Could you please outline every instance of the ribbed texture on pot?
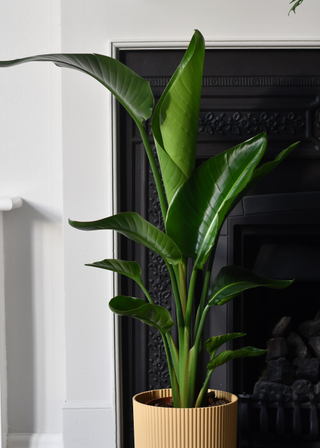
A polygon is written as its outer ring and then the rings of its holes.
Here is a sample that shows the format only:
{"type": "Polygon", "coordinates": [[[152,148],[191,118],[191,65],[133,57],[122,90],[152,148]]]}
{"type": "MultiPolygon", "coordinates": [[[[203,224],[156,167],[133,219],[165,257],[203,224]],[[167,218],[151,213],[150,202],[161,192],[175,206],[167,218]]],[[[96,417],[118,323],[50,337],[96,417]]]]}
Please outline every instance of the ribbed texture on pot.
{"type": "Polygon", "coordinates": [[[171,389],[161,389],[163,390],[150,391],[139,394],[133,397],[134,419],[134,426],[135,448],[236,448],[237,438],[237,414],[238,398],[234,395],[227,392],[219,391],[215,391],[218,398],[225,398],[231,402],[225,405],[200,408],[187,408],[177,409],[151,406],[144,404],[150,400],[167,396],[171,396],[171,389]]]}

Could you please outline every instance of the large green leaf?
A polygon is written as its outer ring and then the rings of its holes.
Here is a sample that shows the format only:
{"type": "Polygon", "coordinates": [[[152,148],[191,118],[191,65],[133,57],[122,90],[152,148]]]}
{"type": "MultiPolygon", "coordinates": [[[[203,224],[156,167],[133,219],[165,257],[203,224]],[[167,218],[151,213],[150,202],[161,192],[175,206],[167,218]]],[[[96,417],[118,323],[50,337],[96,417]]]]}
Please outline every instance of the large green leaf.
{"type": "Polygon", "coordinates": [[[222,305],[228,302],[242,292],[246,290],[258,287],[266,287],[276,289],[282,289],[288,287],[294,280],[275,280],[266,278],[258,275],[248,270],[238,266],[227,266],[222,268],[209,289],[208,295],[209,299],[208,304],[209,306],[222,305]]]}
{"type": "Polygon", "coordinates": [[[237,358],[248,357],[253,357],[260,356],[266,353],[268,351],[249,346],[238,349],[234,351],[230,350],[224,351],[220,353],[214,358],[211,360],[207,366],[208,370],[213,370],[217,367],[222,365],[229,361],[237,358]]]}
{"type": "Polygon", "coordinates": [[[78,70],[87,74],[93,77],[111,91],[119,101],[127,110],[134,120],[141,122],[147,119],[151,116],[154,104],[154,99],[148,82],[134,72],[123,64],[112,58],[103,55],[95,54],[50,54],[48,55],[42,55],[7,61],[0,61],[0,67],[7,67],[16,65],[27,62],[38,61],[50,61],[59,66],[78,70]]]}
{"type": "Polygon", "coordinates": [[[141,282],[141,269],[138,263],[134,261],[127,261],[112,259],[106,259],[104,260],[88,264],[85,266],[89,266],[103,269],[115,272],[119,274],[124,275],[130,278],[140,284],[141,282]]]}
{"type": "Polygon", "coordinates": [[[242,337],[246,335],[245,333],[230,333],[222,335],[221,335],[209,338],[205,343],[204,345],[209,354],[214,354],[217,350],[219,348],[224,344],[236,338],[242,337]]]}
{"type": "Polygon", "coordinates": [[[124,296],[115,296],[109,303],[109,307],[114,313],[125,316],[129,316],[140,320],[148,325],[155,327],[163,333],[168,332],[175,324],[172,319],[168,310],[160,306],[144,302],[142,299],[124,296]]]}
{"type": "Polygon", "coordinates": [[[155,109],[152,121],[152,129],[158,153],[164,184],[169,204],[177,188],[190,176],[194,169],[197,143],[199,111],[201,94],[202,75],[205,47],[203,36],[196,30],[185,54],[179,66],[170,81],[159,101],[155,109]]]}
{"type": "Polygon", "coordinates": [[[244,189],[251,178],[255,168],[261,159],[266,149],[267,139],[265,134],[259,134],[249,140],[214,157],[199,167],[193,174],[180,188],[172,201],[168,211],[166,225],[168,235],[176,242],[184,256],[196,258],[195,268],[201,269],[206,261],[211,250],[216,241],[220,228],[229,211],[235,197],[244,189]]]}
{"type": "Polygon", "coordinates": [[[169,263],[174,264],[178,264],[181,259],[181,253],[174,241],[164,233],[144,219],[138,214],[134,212],[124,212],[104,219],[88,222],[81,222],[69,220],[71,226],[81,230],[102,230],[107,229],[116,231],[136,242],[154,251],[160,255],[169,263]]]}

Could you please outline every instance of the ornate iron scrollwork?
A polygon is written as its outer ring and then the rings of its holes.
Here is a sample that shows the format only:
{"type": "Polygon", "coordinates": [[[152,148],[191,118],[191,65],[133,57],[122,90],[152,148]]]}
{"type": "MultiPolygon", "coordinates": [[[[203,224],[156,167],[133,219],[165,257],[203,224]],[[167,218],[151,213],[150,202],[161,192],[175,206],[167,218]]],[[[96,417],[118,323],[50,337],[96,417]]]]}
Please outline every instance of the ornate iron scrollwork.
{"type": "Polygon", "coordinates": [[[304,132],[306,124],[305,119],[298,113],[293,111],[287,112],[254,112],[232,111],[230,112],[201,112],[199,122],[199,133],[227,135],[254,135],[260,132],[264,132],[268,134],[294,134],[304,132]]]}

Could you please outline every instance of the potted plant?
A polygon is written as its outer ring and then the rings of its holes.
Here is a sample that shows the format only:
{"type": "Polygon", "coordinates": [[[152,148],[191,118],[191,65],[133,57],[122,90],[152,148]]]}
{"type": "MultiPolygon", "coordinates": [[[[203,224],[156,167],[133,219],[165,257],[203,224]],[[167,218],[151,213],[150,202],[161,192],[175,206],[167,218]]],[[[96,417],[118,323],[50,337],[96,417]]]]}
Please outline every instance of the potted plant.
{"type": "Polygon", "coordinates": [[[151,391],[134,397],[134,410],[142,414],[135,417],[135,434],[136,448],[185,446],[231,448],[236,446],[237,398],[231,394],[217,391],[216,395],[227,399],[229,403],[218,406],[207,406],[208,385],[211,374],[219,366],[235,358],[262,355],[266,350],[251,347],[220,351],[221,346],[245,334],[235,333],[214,336],[203,342],[202,336],[207,314],[216,306],[222,306],[245,290],[262,286],[270,288],[286,288],[292,281],[266,279],[238,266],[225,266],[213,280],[211,274],[220,229],[232,209],[255,184],[277,166],[295,148],[295,143],[280,153],[273,161],[261,164],[267,145],[266,134],[260,134],[212,158],[195,170],[195,165],[203,65],[205,49],[204,39],[199,31],[195,31],[184,56],[156,106],[148,82],[119,62],[106,56],[91,54],[52,54],[0,62],[0,66],[5,67],[31,61],[51,61],[59,66],[79,70],[93,77],[111,91],[132,117],[140,132],[155,180],[165,227],[164,233],[135,212],[124,212],[96,221],[85,222],[69,221],[71,226],[84,230],[113,230],[154,251],[164,260],[170,275],[177,317],[175,323],[168,310],[156,304],[142,281],[140,266],[133,260],[107,259],[88,265],[126,275],[140,286],[145,299],[119,295],[110,300],[109,306],[116,314],[130,316],[158,329],[166,352],[171,384],[171,390],[151,391]],[[147,400],[172,395],[174,409],[145,405],[147,400]],[[195,287],[199,271],[203,271],[202,293],[198,300],[195,315],[195,287]],[[208,352],[207,372],[200,371],[203,348],[208,352]],[[145,123],[152,115],[152,137],[147,133],[145,123]],[[178,340],[174,341],[170,331],[177,324],[178,340]],[[156,146],[158,162],[153,152],[152,144],[156,146]],[[187,265],[192,275],[187,279],[187,265]],[[159,429],[159,421],[164,425],[159,429]]]}

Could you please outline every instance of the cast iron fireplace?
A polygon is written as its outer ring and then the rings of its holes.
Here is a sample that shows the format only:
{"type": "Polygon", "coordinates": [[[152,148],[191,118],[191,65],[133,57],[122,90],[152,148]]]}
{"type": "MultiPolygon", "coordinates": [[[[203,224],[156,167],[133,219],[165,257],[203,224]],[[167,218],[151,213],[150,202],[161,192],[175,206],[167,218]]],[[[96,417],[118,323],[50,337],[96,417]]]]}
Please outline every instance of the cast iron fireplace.
{"type": "MultiPolygon", "coordinates": [[[[320,49],[250,49],[207,50],[204,70],[202,99],[199,127],[198,163],[260,132],[266,132],[270,140],[265,159],[273,159],[276,154],[297,140],[302,141],[293,154],[252,191],[234,211],[222,229],[217,252],[216,271],[226,264],[237,264],[254,270],[260,274],[276,278],[296,278],[294,286],[279,292],[259,289],[246,293],[228,305],[213,312],[208,323],[205,337],[232,331],[243,331],[249,334],[240,344],[265,347],[273,326],[282,316],[292,315],[293,319],[312,319],[320,309],[317,293],[320,283],[320,110],[320,49]]],[[[122,350],[122,391],[124,448],[133,447],[131,397],[138,392],[152,388],[169,387],[169,380],[161,340],[155,331],[134,320],[122,319],[121,328],[122,350]]],[[[242,399],[239,441],[240,447],[277,446],[292,446],[290,440],[269,426],[270,442],[261,429],[266,430],[264,414],[281,414],[281,408],[266,409],[266,403],[249,400],[255,385],[265,368],[265,360],[256,358],[232,363],[216,371],[210,386],[227,389],[241,395],[246,392],[242,399]],[[244,420],[245,415],[251,416],[250,422],[244,420]]],[[[161,228],[160,209],[152,178],[137,129],[124,111],[119,110],[119,210],[136,210],[161,228]]],[[[119,59],[150,81],[156,100],[183,56],[183,50],[122,50],[119,59]]],[[[137,260],[142,267],[145,283],[149,284],[154,300],[170,309],[171,297],[166,270],[159,257],[121,238],[120,243],[121,258],[137,260]]],[[[140,292],[132,281],[121,279],[120,287],[121,293],[138,297],[140,292]]],[[[300,447],[320,447],[320,435],[299,439],[300,447]]]]}

